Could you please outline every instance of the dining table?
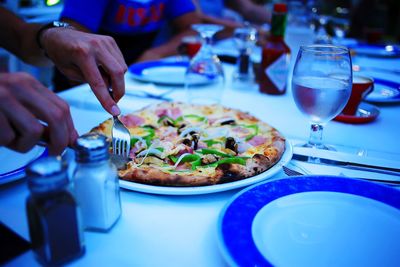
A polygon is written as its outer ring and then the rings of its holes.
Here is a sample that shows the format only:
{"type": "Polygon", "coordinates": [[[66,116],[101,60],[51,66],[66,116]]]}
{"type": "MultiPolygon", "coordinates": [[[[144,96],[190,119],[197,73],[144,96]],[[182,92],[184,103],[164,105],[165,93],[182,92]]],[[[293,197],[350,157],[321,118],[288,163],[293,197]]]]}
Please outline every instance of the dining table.
{"type": "MultiPolygon", "coordinates": [[[[69,266],[201,266],[213,267],[230,265],[221,249],[221,235],[219,227],[220,218],[224,208],[246,186],[227,186],[222,190],[193,190],[180,194],[179,189],[170,191],[161,189],[153,190],[149,189],[121,188],[120,194],[122,207],[122,217],[110,231],[104,233],[89,231],[84,231],[85,255],[67,264],[69,266]]],[[[371,103],[379,109],[379,115],[372,121],[361,123],[330,121],[324,128],[323,142],[334,148],[329,154],[334,160],[336,155],[343,157],[345,162],[356,162],[371,165],[381,165],[392,168],[400,167],[400,141],[399,136],[400,114],[400,102],[371,103]]],[[[314,153],[297,145],[308,141],[310,123],[308,118],[300,113],[292,97],[289,71],[287,91],[284,95],[270,95],[259,93],[257,83],[237,89],[231,80],[236,64],[223,63],[225,78],[225,87],[221,101],[222,105],[248,112],[271,125],[280,131],[294,153],[314,153]]],[[[126,93],[118,104],[123,114],[166,100],[186,101],[186,93],[182,85],[164,85],[138,80],[128,71],[125,76],[126,93]],[[150,97],[142,92],[151,93],[150,97]]],[[[29,192],[25,177],[20,178],[0,185],[0,221],[25,239],[30,240],[25,204],[29,192]]],[[[101,107],[87,83],[57,94],[69,104],[75,128],[81,136],[111,116],[101,107]]],[[[284,164],[302,174],[313,175],[330,175],[350,178],[355,177],[400,181],[400,173],[393,171],[381,171],[375,168],[351,168],[342,165],[307,162],[294,158],[289,158],[284,164]]],[[[400,75],[392,70],[400,70],[400,57],[373,57],[354,54],[352,59],[354,64],[360,65],[359,74],[399,83],[400,75]]],[[[39,266],[31,250],[9,261],[6,266],[39,266]]],[[[292,179],[279,166],[278,170],[262,179],[262,182],[283,179],[292,179]]],[[[227,39],[220,47],[219,51],[231,52],[235,55],[234,43],[227,39]]],[[[18,158],[8,158],[3,164],[18,160],[18,158]]],[[[180,61],[182,57],[174,57],[165,60],[180,61]]],[[[292,68],[296,52],[292,50],[292,68]]]]}

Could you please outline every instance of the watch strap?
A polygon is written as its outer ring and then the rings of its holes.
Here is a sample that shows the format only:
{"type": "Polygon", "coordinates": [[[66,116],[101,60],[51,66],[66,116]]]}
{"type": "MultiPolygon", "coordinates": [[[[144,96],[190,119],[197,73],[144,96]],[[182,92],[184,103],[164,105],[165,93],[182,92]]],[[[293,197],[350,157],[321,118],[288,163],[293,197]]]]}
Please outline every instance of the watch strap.
{"type": "Polygon", "coordinates": [[[38,46],[42,49],[43,49],[43,47],[41,41],[41,37],[44,32],[45,31],[52,28],[72,28],[70,29],[74,28],[68,23],[60,21],[52,21],[52,22],[45,24],[39,28],[39,29],[36,34],[36,41],[38,46]]]}

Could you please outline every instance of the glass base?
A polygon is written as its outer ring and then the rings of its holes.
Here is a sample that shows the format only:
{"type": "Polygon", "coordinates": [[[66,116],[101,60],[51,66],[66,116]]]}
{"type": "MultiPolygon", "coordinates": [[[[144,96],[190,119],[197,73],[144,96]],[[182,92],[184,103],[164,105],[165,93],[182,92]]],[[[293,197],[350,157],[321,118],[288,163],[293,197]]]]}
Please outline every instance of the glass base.
{"type": "MultiPolygon", "coordinates": [[[[328,145],[322,144],[317,145],[315,144],[309,143],[305,143],[303,144],[296,144],[293,146],[298,147],[303,147],[313,149],[323,150],[334,151],[338,151],[333,147],[328,145]]],[[[321,158],[313,156],[312,150],[310,150],[310,154],[307,158],[306,162],[313,163],[320,163],[333,164],[335,163],[329,160],[325,159],[324,159],[322,163],[321,158]]]]}

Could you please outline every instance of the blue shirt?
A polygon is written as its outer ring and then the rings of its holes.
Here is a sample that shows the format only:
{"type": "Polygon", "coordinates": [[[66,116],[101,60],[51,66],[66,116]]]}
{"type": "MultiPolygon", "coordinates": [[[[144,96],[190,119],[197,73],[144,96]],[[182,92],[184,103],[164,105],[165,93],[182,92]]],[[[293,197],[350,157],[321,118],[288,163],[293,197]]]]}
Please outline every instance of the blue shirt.
{"type": "Polygon", "coordinates": [[[108,35],[114,38],[124,57],[127,64],[131,64],[146,50],[153,46],[154,41],[158,33],[163,29],[164,24],[187,13],[195,11],[195,6],[191,0],[65,0],[61,17],[70,19],[84,26],[93,32],[108,35]]]}
{"type": "Polygon", "coordinates": [[[223,13],[223,11],[225,8],[224,1],[222,0],[199,0],[198,2],[203,13],[211,16],[219,18],[222,17],[223,13]]]}
{"type": "Polygon", "coordinates": [[[172,20],[189,12],[195,11],[195,7],[191,0],[64,0],[64,8],[60,17],[72,19],[94,32],[104,31],[118,34],[137,34],[150,32],[159,30],[166,21],[172,20]]]}

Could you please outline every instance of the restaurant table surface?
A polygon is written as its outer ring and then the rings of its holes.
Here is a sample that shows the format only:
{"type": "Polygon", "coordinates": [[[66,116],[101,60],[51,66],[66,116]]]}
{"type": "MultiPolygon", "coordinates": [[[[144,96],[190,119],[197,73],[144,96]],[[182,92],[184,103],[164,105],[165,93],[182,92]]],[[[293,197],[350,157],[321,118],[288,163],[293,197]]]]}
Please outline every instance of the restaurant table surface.
{"type": "MultiPolygon", "coordinates": [[[[121,189],[122,217],[108,233],[85,232],[86,255],[68,265],[73,266],[226,266],[218,246],[218,217],[224,206],[241,189],[236,189],[223,192],[198,195],[177,196],[150,194],[121,189]]],[[[325,125],[323,141],[335,147],[340,151],[364,157],[388,159],[400,163],[400,143],[399,139],[400,105],[396,104],[379,105],[380,115],[374,122],[363,124],[349,124],[333,121],[325,125]]],[[[224,64],[226,79],[226,87],[222,101],[223,105],[247,111],[277,128],[292,143],[305,142],[309,134],[309,123],[307,118],[301,115],[294,103],[289,86],[287,93],[281,96],[264,95],[259,93],[256,87],[244,90],[232,89],[231,79],[234,65],[224,64]]],[[[28,226],[25,211],[25,202],[28,192],[25,178],[11,183],[0,186],[0,220],[23,237],[29,240],[28,226]]],[[[110,117],[96,101],[87,84],[58,94],[70,104],[75,126],[80,134],[84,134],[104,120],[110,117]]],[[[159,101],[126,95],[120,102],[121,112],[126,113],[159,101]]],[[[375,59],[359,57],[354,59],[357,64],[367,66],[378,66],[390,69],[400,69],[400,59],[375,59]]],[[[140,90],[163,91],[171,88],[152,85],[135,81],[126,74],[126,91],[140,90]]],[[[29,252],[9,262],[9,266],[33,266],[37,265],[33,258],[33,254],[29,252]]],[[[167,96],[175,100],[186,100],[183,88],[175,87],[167,96]]],[[[321,168],[314,166],[313,170],[329,174],[341,174],[344,169],[336,167],[327,167],[321,168]]],[[[399,76],[382,72],[367,72],[374,77],[398,81],[399,76]]],[[[286,177],[281,170],[272,179],[286,177]]]]}

